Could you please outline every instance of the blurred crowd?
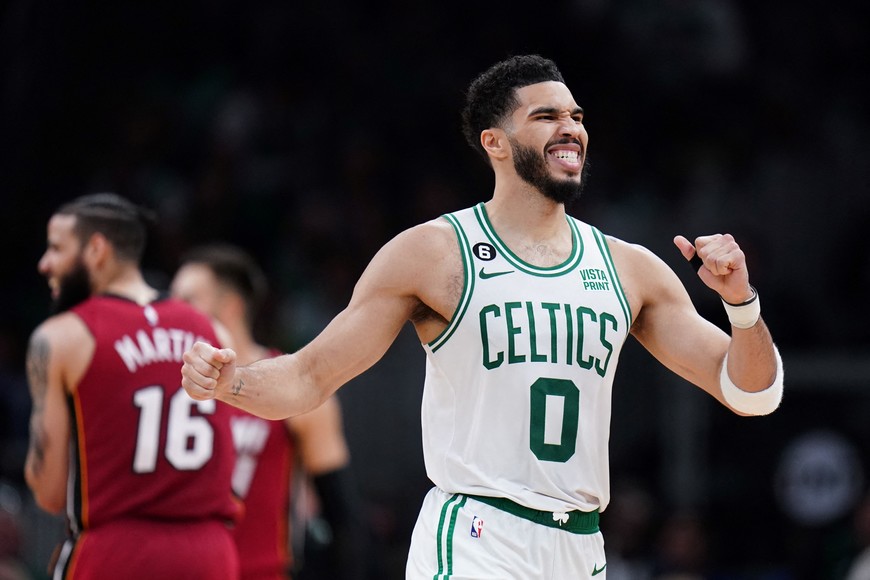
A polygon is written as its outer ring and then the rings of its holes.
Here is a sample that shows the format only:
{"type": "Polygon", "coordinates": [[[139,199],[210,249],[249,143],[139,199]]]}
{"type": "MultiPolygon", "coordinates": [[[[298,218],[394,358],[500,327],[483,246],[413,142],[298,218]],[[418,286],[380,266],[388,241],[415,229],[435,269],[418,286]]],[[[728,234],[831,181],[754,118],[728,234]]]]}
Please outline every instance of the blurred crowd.
{"type": "MultiPolygon", "coordinates": [[[[843,385],[860,379],[870,340],[870,318],[861,304],[870,281],[870,257],[861,244],[870,218],[870,123],[863,88],[868,68],[870,22],[857,0],[826,6],[806,2],[579,0],[507,8],[458,2],[319,3],[276,0],[45,5],[27,0],[9,0],[0,11],[0,143],[0,184],[6,209],[0,216],[5,256],[0,319],[0,579],[10,558],[18,558],[21,577],[39,577],[55,523],[35,514],[21,483],[29,404],[23,364],[27,335],[48,312],[48,294],[34,266],[44,247],[44,224],[52,207],[80,193],[113,190],[152,207],[160,217],[144,262],[153,285],[165,288],[186,248],[215,239],[235,243],[255,254],[270,277],[273,293],[258,331],[263,341],[291,351],[305,343],[347,302],[357,277],[378,247],[404,228],[490,197],[489,172],[461,140],[459,115],[465,84],[489,63],[510,53],[537,52],[557,61],[585,115],[590,138],[590,183],[571,213],[615,236],[647,246],[674,266],[708,319],[725,323],[716,300],[692,282],[670,239],[727,230],[748,250],[753,281],[786,362],[786,386],[800,385],[778,416],[746,423],[726,416],[673,379],[651,371],[648,359],[628,348],[615,390],[612,449],[614,501],[603,517],[611,578],[842,578],[862,547],[868,546],[865,469],[870,445],[870,395],[843,385]],[[847,501],[825,518],[802,522],[777,499],[776,469],[789,443],[811,428],[835,429],[859,458],[845,478],[851,486],[847,501]],[[817,376],[791,375],[789,362],[825,361],[837,360],[817,376]]],[[[422,468],[418,415],[424,353],[406,331],[382,363],[341,392],[354,465],[364,488],[384,578],[402,569],[410,529],[428,483],[422,468]]],[[[830,486],[823,469],[796,476],[817,477],[830,486]]]]}

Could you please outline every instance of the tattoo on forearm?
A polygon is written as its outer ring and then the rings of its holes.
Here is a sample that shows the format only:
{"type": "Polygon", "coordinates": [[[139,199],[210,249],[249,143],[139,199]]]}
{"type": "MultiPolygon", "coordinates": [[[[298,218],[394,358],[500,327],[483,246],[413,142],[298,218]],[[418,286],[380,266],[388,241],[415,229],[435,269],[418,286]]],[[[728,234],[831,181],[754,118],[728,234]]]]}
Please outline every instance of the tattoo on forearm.
{"type": "Polygon", "coordinates": [[[233,385],[231,391],[234,396],[237,396],[243,388],[244,384],[243,380],[239,379],[237,383],[233,385]]]}
{"type": "Polygon", "coordinates": [[[46,444],[45,439],[45,434],[41,426],[41,416],[35,415],[31,418],[30,431],[30,435],[28,451],[28,463],[33,474],[37,476],[41,473],[44,465],[46,444]]]}

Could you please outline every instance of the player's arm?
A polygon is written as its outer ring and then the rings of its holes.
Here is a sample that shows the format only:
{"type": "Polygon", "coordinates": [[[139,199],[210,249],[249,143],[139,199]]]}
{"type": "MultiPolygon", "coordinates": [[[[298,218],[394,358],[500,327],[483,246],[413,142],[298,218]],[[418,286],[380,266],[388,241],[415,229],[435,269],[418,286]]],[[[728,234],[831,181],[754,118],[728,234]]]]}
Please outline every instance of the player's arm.
{"type": "Polygon", "coordinates": [[[289,428],[294,435],[297,443],[301,462],[304,469],[310,476],[316,476],[348,466],[350,455],[345,437],[340,404],[336,396],[331,396],[320,406],[308,412],[285,419],[289,428]]]}
{"type": "MultiPolygon", "coordinates": [[[[727,378],[743,392],[756,393],[767,390],[777,379],[777,358],[771,336],[762,319],[747,329],[732,327],[730,336],[698,314],[686,290],[677,276],[663,261],[643,248],[617,242],[610,244],[614,249],[614,259],[626,265],[629,292],[632,297],[632,308],[640,308],[632,327],[632,333],[654,357],[675,373],[703,389],[737,414],[752,414],[736,408],[726,400],[722,387],[723,365],[727,353],[727,378]]],[[[752,295],[745,263],[745,257],[730,237],[711,237],[700,239],[698,253],[706,258],[700,276],[703,282],[727,301],[740,304],[752,295]]],[[[694,246],[684,239],[685,244],[677,244],[687,259],[695,253],[694,246]]]]}
{"type": "Polygon", "coordinates": [[[184,356],[182,385],[194,399],[216,398],[265,418],[277,419],[300,414],[318,406],[342,385],[370,367],[381,358],[420,303],[419,286],[428,275],[435,258],[432,246],[426,243],[428,229],[419,226],[401,234],[386,244],[374,257],[357,283],[350,302],[313,341],[296,353],[260,361],[249,366],[234,368],[234,353],[227,350],[216,351],[199,342],[184,356]]]}
{"type": "Polygon", "coordinates": [[[343,577],[356,577],[366,561],[368,537],[363,512],[363,502],[350,463],[350,456],[344,433],[340,402],[334,394],[320,406],[309,412],[286,419],[295,437],[299,449],[301,463],[315,490],[320,504],[320,514],[332,531],[332,540],[329,547],[329,558],[333,561],[337,576],[343,577]]]}
{"type": "Polygon", "coordinates": [[[66,505],[66,491],[69,457],[70,421],[66,399],[64,363],[68,356],[69,344],[75,344],[80,339],[74,322],[70,317],[62,315],[48,320],[36,329],[31,336],[26,357],[27,374],[32,402],[29,445],[25,465],[25,479],[38,505],[49,513],[60,513],[66,505]]]}

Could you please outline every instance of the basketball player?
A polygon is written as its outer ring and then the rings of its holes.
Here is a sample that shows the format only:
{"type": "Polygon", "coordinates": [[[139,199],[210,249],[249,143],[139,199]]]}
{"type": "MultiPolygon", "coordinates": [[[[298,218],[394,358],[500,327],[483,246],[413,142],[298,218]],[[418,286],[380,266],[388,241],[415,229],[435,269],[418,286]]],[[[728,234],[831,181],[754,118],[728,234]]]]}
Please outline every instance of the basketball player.
{"type": "Polygon", "coordinates": [[[214,328],[207,318],[186,303],[159,295],[144,279],[139,266],[146,239],[146,212],[123,198],[109,193],[84,196],[60,207],[47,222],[47,249],[38,263],[39,272],[47,278],[57,312],[32,332],[27,357],[27,370],[32,398],[31,435],[25,468],[25,478],[39,506],[50,513],[66,512],[69,536],[58,551],[52,578],[154,579],[159,578],[238,579],[238,555],[228,526],[240,513],[230,486],[235,457],[229,420],[236,410],[215,401],[194,401],[181,389],[179,371],[183,352],[197,340],[218,345],[214,328]]]}
{"type": "MultiPolygon", "coordinates": [[[[289,524],[292,471],[296,458],[317,493],[322,512],[333,533],[327,561],[322,564],[330,569],[330,576],[350,580],[361,576],[365,568],[362,551],[364,536],[362,529],[359,498],[349,467],[350,456],[344,434],[339,400],[331,396],[316,410],[281,421],[268,421],[242,411],[233,420],[233,431],[239,457],[234,477],[234,490],[245,502],[244,516],[233,532],[239,550],[242,580],[287,578],[291,567],[310,567],[313,563],[298,557],[292,562],[289,538],[291,530],[289,524]]],[[[249,254],[237,247],[225,243],[195,247],[185,255],[171,285],[172,294],[211,316],[227,330],[239,361],[246,364],[282,353],[257,343],[253,333],[254,323],[268,291],[265,276],[249,254]]],[[[304,526],[296,526],[295,531],[304,532],[304,526]]],[[[303,543],[296,540],[295,545],[302,548],[303,543]]]]}
{"type": "Polygon", "coordinates": [[[629,333],[665,366],[741,415],[763,415],[777,409],[784,385],[781,362],[760,313],[758,295],[750,285],[745,255],[731,235],[707,235],[690,241],[679,235],[673,240],[685,259],[700,258],[699,279],[722,298],[731,323],[730,335],[699,316],[677,275],[650,251],[603,234],[565,212],[565,204],[580,195],[588,146],[584,115],[553,62],[535,55],[512,57],[491,67],[470,84],[463,116],[465,136],[494,170],[495,184],[491,200],[411,228],[387,243],[366,267],[348,305],[319,336],[298,352],[242,368],[231,350],[198,344],[184,356],[183,385],[195,399],[219,399],[266,417],[292,416],[318,405],[343,384],[377,362],[407,320],[413,323],[428,358],[422,412],[424,460],[434,487],[425,498],[412,536],[407,578],[605,578],[607,562],[597,520],[609,501],[608,445],[612,384],[620,350],[629,333]]]}

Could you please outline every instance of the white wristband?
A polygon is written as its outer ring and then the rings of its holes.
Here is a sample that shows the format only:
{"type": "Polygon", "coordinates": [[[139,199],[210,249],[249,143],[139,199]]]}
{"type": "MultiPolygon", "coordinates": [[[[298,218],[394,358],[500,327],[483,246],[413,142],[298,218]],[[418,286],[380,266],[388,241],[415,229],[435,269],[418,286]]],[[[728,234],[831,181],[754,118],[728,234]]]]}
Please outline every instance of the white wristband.
{"type": "Polygon", "coordinates": [[[731,325],[740,329],[746,329],[750,328],[756,324],[760,316],[760,301],[757,290],[751,286],[750,287],[754,295],[748,300],[740,304],[731,304],[721,299],[731,325]]]}
{"type": "Polygon", "coordinates": [[[725,400],[733,409],[749,415],[757,416],[770,414],[779,407],[783,394],[784,370],[780,355],[775,345],[773,347],[776,363],[776,375],[772,384],[764,390],[756,392],[749,392],[741,389],[733,383],[728,374],[727,367],[728,359],[727,352],[724,359],[720,376],[720,384],[722,393],[725,400]]]}

